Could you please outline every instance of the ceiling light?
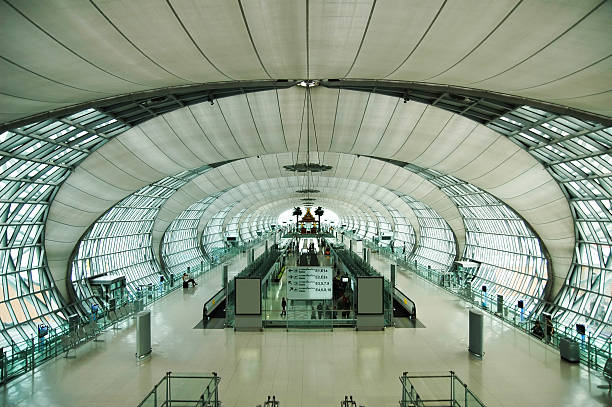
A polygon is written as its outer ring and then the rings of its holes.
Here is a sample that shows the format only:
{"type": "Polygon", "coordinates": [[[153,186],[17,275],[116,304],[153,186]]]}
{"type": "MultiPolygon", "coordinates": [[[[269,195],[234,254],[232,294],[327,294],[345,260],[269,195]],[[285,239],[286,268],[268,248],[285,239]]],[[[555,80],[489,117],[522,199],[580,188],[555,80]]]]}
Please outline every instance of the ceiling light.
{"type": "Polygon", "coordinates": [[[307,88],[315,87],[319,85],[319,81],[313,80],[303,80],[299,82],[298,81],[297,86],[304,87],[309,87],[307,88]]]}
{"type": "Polygon", "coordinates": [[[283,166],[284,169],[288,171],[297,172],[301,173],[310,171],[311,172],[322,172],[331,170],[333,166],[319,164],[315,163],[295,163],[297,164],[287,165],[283,166]]]}

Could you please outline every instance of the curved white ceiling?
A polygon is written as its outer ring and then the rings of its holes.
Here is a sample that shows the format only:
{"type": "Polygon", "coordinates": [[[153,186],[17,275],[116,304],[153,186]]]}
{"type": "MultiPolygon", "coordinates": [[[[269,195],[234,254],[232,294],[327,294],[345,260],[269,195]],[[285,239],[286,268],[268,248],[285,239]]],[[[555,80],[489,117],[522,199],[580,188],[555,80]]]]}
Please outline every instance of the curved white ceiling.
{"type": "Polygon", "coordinates": [[[529,1],[501,0],[486,2],[476,0],[444,1],[395,0],[347,2],[304,0],[181,1],[153,2],[147,0],[54,2],[20,2],[14,0],[1,3],[0,57],[0,123],[73,104],[145,90],[193,84],[235,80],[353,78],[381,79],[446,84],[487,90],[545,101],[610,116],[612,112],[612,63],[610,41],[612,37],[612,3],[599,0],[563,1],[529,1]]]}
{"type": "MultiPolygon", "coordinates": [[[[348,201],[340,200],[346,196],[345,194],[333,194],[323,197],[323,194],[317,194],[317,198],[314,200],[315,206],[321,206],[325,209],[330,209],[340,217],[348,215],[359,216],[365,213],[373,217],[373,221],[378,223],[377,217],[371,213],[373,209],[378,210],[381,214],[389,223],[394,230],[395,226],[395,221],[393,217],[389,212],[388,208],[379,201],[367,196],[360,196],[361,199],[348,201]]],[[[238,203],[229,211],[223,224],[224,229],[233,217],[244,209],[244,211],[241,215],[241,220],[250,214],[257,214],[261,212],[270,213],[276,218],[286,210],[297,206],[304,207],[302,200],[304,196],[288,198],[286,195],[284,197],[274,196],[267,196],[263,199],[254,201],[249,199],[248,202],[243,199],[238,203]]],[[[420,230],[417,217],[409,206],[406,203],[405,206],[396,209],[405,217],[407,221],[414,230],[417,242],[419,238],[420,230]]],[[[201,224],[206,223],[206,219],[200,219],[201,224]]]]}
{"type": "MultiPolygon", "coordinates": [[[[445,219],[455,234],[460,253],[462,252],[465,241],[465,230],[461,216],[457,208],[449,198],[435,186],[421,177],[390,164],[362,157],[358,159],[366,164],[373,162],[397,169],[396,176],[406,180],[398,189],[389,190],[387,185],[360,181],[359,174],[353,171],[340,178],[332,174],[323,173],[321,177],[313,177],[313,187],[322,191],[312,196],[334,197],[351,202],[361,202],[374,206],[374,201],[380,201],[401,211],[405,216],[414,221],[415,217],[409,215],[412,211],[398,195],[408,195],[428,205],[445,219]]],[[[238,182],[234,185],[217,185],[220,181],[230,178],[240,165],[240,161],[216,168],[195,178],[181,188],[161,207],[153,227],[152,245],[154,252],[158,255],[162,237],[170,223],[183,211],[202,198],[230,188],[209,206],[203,216],[204,220],[235,202],[249,201],[249,197],[254,197],[256,200],[281,196],[299,198],[304,196],[294,192],[304,186],[304,177],[295,177],[293,173],[284,173],[278,178],[265,178],[245,183],[238,182]]],[[[289,155],[285,154],[277,157],[274,161],[285,162],[289,155]]],[[[247,164],[263,160],[255,158],[243,159],[247,164]]],[[[338,154],[328,153],[330,160],[335,160],[338,154]]],[[[199,231],[201,231],[207,222],[200,222],[199,231]]],[[[344,155],[340,155],[339,159],[351,157],[344,155]]],[[[382,205],[378,204],[380,209],[387,212],[382,205]]],[[[376,220],[375,216],[370,210],[370,215],[376,220]]]]}
{"type": "MultiPolygon", "coordinates": [[[[408,195],[421,194],[413,182],[420,177],[398,167],[354,155],[368,155],[411,163],[452,175],[477,186],[508,204],[527,221],[541,238],[551,257],[554,276],[564,280],[571,261],[574,245],[574,224],[567,201],[557,183],[535,159],[504,136],[470,120],[435,107],[412,102],[405,103],[388,96],[317,87],[312,90],[313,121],[311,133],[316,129],[316,146],[320,152],[319,159],[333,167],[329,175],[339,178],[349,178],[382,186],[390,190],[406,191],[408,195]]],[[[45,244],[49,264],[54,276],[66,273],[68,259],[78,239],[102,213],[125,196],[150,183],[182,171],[225,160],[261,156],[261,159],[241,160],[224,168],[223,176],[211,180],[204,190],[220,190],[251,181],[285,176],[282,165],[294,162],[299,143],[305,92],[303,88],[293,88],[225,98],[212,105],[205,103],[179,109],[138,125],[115,138],[90,155],[63,184],[51,205],[46,225],[45,244]]],[[[302,151],[300,161],[305,159],[302,151]]]]}
{"type": "MultiPolygon", "coordinates": [[[[321,202],[332,202],[330,208],[339,215],[346,214],[345,208],[350,208],[353,214],[366,213],[376,224],[379,220],[372,210],[377,210],[393,225],[393,218],[387,210],[386,205],[399,211],[410,223],[418,237],[419,227],[417,217],[409,206],[394,193],[375,185],[361,182],[348,182],[344,179],[332,178],[325,178],[317,187],[322,192],[315,194],[315,202],[318,206],[321,202]]],[[[294,192],[303,184],[303,180],[296,177],[269,179],[240,185],[224,193],[203,212],[198,228],[199,233],[204,229],[214,214],[234,203],[237,203],[228,213],[226,219],[230,219],[236,213],[245,208],[252,208],[254,212],[260,207],[273,203],[284,203],[283,211],[292,206],[304,206],[300,201],[305,196],[294,192]]],[[[152,242],[153,250],[157,252],[159,248],[162,236],[170,222],[157,217],[154,225],[152,242]]],[[[461,241],[461,248],[463,248],[465,233],[464,229],[453,230],[461,241]]],[[[185,202],[185,209],[193,203],[185,202]]],[[[457,222],[453,221],[454,227],[458,226],[457,222]]],[[[171,214],[172,219],[177,215],[171,214]]]]}

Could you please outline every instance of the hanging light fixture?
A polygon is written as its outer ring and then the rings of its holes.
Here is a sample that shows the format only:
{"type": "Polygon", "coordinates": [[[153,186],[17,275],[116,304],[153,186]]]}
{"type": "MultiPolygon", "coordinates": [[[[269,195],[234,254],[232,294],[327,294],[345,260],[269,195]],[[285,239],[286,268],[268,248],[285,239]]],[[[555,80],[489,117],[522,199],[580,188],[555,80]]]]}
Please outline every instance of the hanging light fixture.
{"type": "MultiPolygon", "coordinates": [[[[312,88],[318,85],[318,81],[305,80],[307,81],[301,81],[298,85],[305,88],[305,100],[304,107],[306,110],[306,162],[299,162],[300,155],[299,144],[295,162],[292,164],[283,166],[284,170],[301,173],[307,173],[307,181],[308,187],[305,189],[310,189],[310,174],[313,173],[323,172],[331,170],[334,167],[327,165],[321,164],[320,161],[316,163],[311,162],[310,157],[310,113],[312,109],[311,92],[311,88],[312,88]]],[[[303,126],[300,127],[300,141],[302,132],[303,126]]],[[[316,132],[315,130],[314,135],[316,142],[316,132]]],[[[316,149],[318,154],[318,143],[316,149]]],[[[303,111],[302,117],[304,117],[304,113],[303,111]]]]}

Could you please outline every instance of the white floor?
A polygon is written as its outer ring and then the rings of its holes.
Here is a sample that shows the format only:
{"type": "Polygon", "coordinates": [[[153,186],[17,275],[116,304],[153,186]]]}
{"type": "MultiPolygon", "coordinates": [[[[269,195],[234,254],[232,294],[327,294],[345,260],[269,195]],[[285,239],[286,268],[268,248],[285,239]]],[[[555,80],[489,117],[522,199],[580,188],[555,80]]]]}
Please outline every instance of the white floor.
{"type": "MultiPolygon", "coordinates": [[[[388,329],[383,332],[356,332],[352,330],[335,330],[331,332],[289,332],[274,329],[259,333],[234,333],[231,329],[212,330],[192,329],[200,321],[203,302],[221,286],[220,272],[215,270],[199,279],[196,291],[178,291],[155,303],[152,308],[153,354],[149,360],[140,363],[135,360],[135,336],[133,323],[119,331],[104,333],[104,343],[88,343],[78,350],[76,359],[58,359],[11,383],[0,394],[0,406],[136,406],[165,372],[218,372],[221,378],[221,395],[224,407],[255,406],[262,403],[267,395],[275,394],[283,407],[338,406],[345,395],[352,394],[359,403],[368,407],[396,406],[400,397],[399,377],[402,372],[444,372],[453,369],[488,406],[585,406],[612,405],[606,391],[596,388],[602,381],[579,366],[560,361],[558,353],[532,338],[502,324],[494,318],[486,316],[486,355],[483,361],[470,357],[467,351],[467,306],[453,296],[416,277],[399,272],[397,285],[417,303],[419,320],[427,327],[420,329],[388,329]]],[[[230,265],[234,273],[244,267],[245,259],[244,254],[230,265]]],[[[373,254],[372,265],[382,271],[390,266],[373,254]]]]}

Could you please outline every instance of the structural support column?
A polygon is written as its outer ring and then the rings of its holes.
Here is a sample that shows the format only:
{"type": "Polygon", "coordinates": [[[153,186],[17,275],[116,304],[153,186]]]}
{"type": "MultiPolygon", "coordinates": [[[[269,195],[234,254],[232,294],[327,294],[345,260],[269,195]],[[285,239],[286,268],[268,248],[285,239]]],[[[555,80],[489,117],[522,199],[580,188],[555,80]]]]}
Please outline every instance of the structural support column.
{"type": "Polygon", "coordinates": [[[365,263],[370,264],[370,254],[371,252],[369,248],[363,247],[362,250],[362,257],[365,263]]]}
{"type": "Polygon", "coordinates": [[[223,265],[223,270],[222,279],[223,279],[222,283],[222,287],[223,287],[225,293],[227,294],[228,275],[228,265],[223,265]]]}

